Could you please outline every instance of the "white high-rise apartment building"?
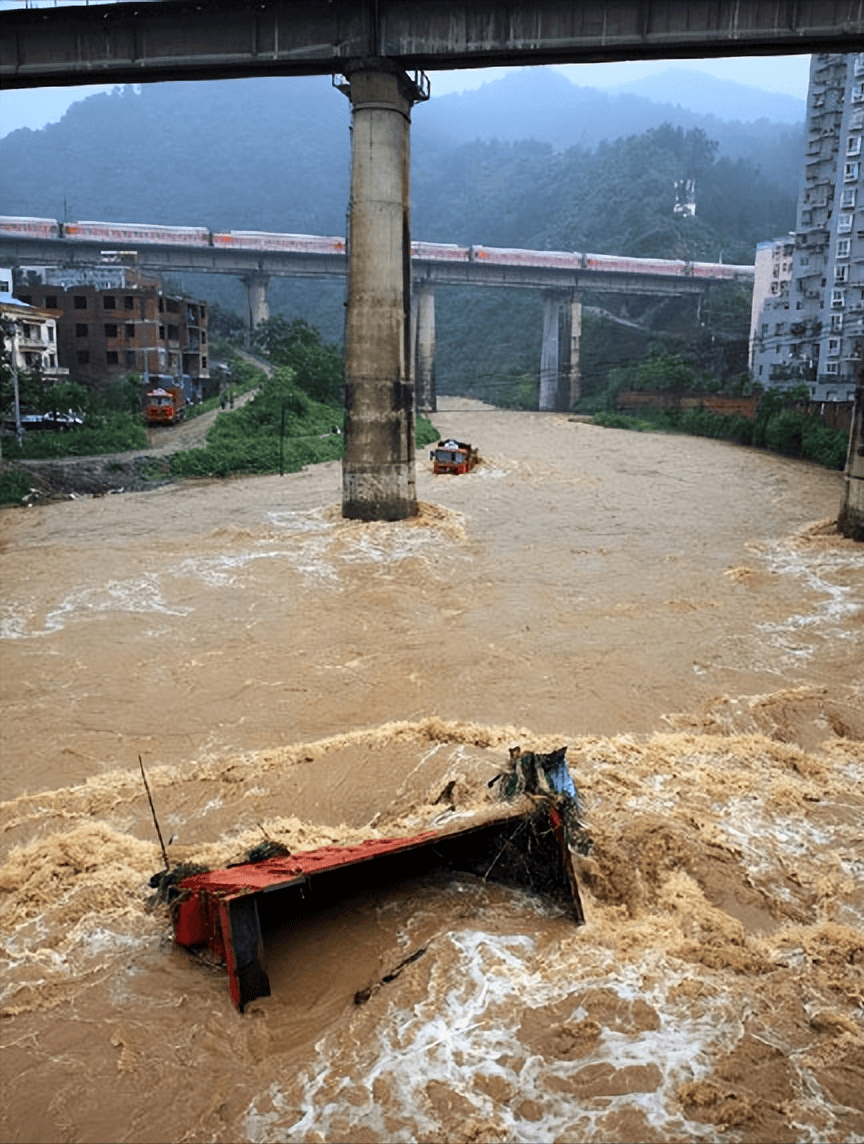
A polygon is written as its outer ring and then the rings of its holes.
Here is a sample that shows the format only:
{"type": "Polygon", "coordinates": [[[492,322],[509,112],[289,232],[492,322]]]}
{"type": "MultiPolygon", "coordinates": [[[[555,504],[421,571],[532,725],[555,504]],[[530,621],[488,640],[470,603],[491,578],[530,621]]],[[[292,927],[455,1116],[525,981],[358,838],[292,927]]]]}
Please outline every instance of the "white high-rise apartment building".
{"type": "Polygon", "coordinates": [[[812,56],[807,112],[804,174],[800,191],[790,280],[766,299],[751,328],[751,368],[754,379],[767,388],[790,389],[805,383],[813,400],[852,401],[864,343],[864,85],[864,52],[856,54],[821,54],[812,56]]]}

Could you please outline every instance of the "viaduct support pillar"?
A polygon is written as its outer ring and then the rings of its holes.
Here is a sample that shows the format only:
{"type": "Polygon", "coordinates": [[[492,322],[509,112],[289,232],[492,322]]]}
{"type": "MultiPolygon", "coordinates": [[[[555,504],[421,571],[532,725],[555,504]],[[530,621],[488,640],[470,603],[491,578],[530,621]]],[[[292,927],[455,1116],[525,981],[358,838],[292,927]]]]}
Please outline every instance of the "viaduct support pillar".
{"type": "Polygon", "coordinates": [[[560,367],[559,354],[559,327],[561,304],[560,293],[548,291],[543,293],[543,331],[541,357],[539,399],[539,411],[552,411],[557,409],[560,367]]]}
{"type": "Polygon", "coordinates": [[[864,383],[859,383],[856,388],[856,392],[845,473],[845,483],[838,521],[838,528],[843,535],[859,541],[864,541],[864,383]]]}
{"type": "Polygon", "coordinates": [[[345,330],[345,448],[343,460],[342,515],[349,519],[399,521],[417,514],[414,445],[414,400],[411,364],[411,276],[409,210],[409,146],[411,105],[424,95],[406,74],[377,62],[351,66],[346,93],[352,104],[352,157],[348,236],[348,277],[345,330]]]}
{"type": "Polygon", "coordinates": [[[269,279],[266,274],[253,274],[243,278],[247,293],[247,314],[250,333],[254,333],[255,329],[264,321],[269,319],[270,311],[267,291],[269,279]]]}
{"type": "Polygon", "coordinates": [[[565,345],[565,367],[562,373],[559,394],[561,411],[571,411],[581,395],[581,370],[580,363],[582,304],[575,292],[567,300],[564,307],[565,345]]]}
{"type": "Polygon", "coordinates": [[[540,378],[539,411],[569,411],[580,395],[580,377],[581,303],[574,293],[564,294],[559,291],[546,291],[543,295],[544,315],[540,378]]]}
{"type": "Polygon", "coordinates": [[[437,399],[435,379],[435,305],[434,288],[429,284],[423,284],[417,292],[416,386],[417,406],[420,412],[435,412],[437,408],[437,399]]]}

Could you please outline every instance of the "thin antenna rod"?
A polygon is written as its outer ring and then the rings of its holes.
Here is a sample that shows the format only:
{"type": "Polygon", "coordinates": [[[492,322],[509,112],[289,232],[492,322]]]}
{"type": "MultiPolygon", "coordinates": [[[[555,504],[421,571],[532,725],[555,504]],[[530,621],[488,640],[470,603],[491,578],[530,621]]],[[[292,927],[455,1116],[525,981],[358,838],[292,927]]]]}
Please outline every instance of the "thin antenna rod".
{"type": "Polygon", "coordinates": [[[141,756],[139,753],[138,757],[142,778],[147,795],[154,823],[160,844],[166,872],[169,868],[169,862],[163,838],[158,821],[149,786],[146,777],[141,756]]]}

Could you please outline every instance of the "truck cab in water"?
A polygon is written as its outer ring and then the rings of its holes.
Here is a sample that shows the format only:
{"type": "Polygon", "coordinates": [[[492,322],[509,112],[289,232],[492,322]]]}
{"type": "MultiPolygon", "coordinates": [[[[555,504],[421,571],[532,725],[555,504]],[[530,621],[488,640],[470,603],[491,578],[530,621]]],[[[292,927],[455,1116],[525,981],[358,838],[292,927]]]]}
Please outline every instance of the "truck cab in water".
{"type": "Polygon", "coordinates": [[[451,439],[441,439],[435,449],[430,452],[430,458],[433,462],[433,470],[434,474],[450,473],[456,475],[470,472],[480,460],[477,451],[470,443],[461,442],[451,439]]]}

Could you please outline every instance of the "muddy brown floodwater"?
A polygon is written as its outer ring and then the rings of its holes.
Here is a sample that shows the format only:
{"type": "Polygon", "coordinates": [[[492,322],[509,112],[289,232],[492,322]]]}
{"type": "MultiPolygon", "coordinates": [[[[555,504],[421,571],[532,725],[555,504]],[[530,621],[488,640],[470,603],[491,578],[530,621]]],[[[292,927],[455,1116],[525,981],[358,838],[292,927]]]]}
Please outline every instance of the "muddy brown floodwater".
{"type": "Polygon", "coordinates": [[[477,443],[485,462],[468,476],[435,478],[418,456],[419,517],[393,525],[342,521],[338,464],[287,476],[181,484],[141,493],[2,511],[2,795],[3,1042],[0,1135],[10,1141],[825,1141],[864,1140],[864,856],[860,847],[864,795],[864,548],[835,534],[841,474],[719,442],[604,430],[558,416],[497,412],[459,401],[434,417],[440,431],[477,443]],[[588,923],[580,929],[544,899],[452,874],[381,888],[265,934],[265,955],[274,995],[234,1012],[222,971],[173,946],[167,912],[151,905],[148,879],[162,864],[136,762],[143,756],[172,861],[225,865],[268,834],[299,850],[327,841],[412,831],[443,809],[433,801],[452,779],[455,815],[472,811],[514,743],[546,749],[565,744],[595,848],[578,862],[588,923]],[[353,999],[422,947],[427,951],[358,1007],[353,999]]]}

